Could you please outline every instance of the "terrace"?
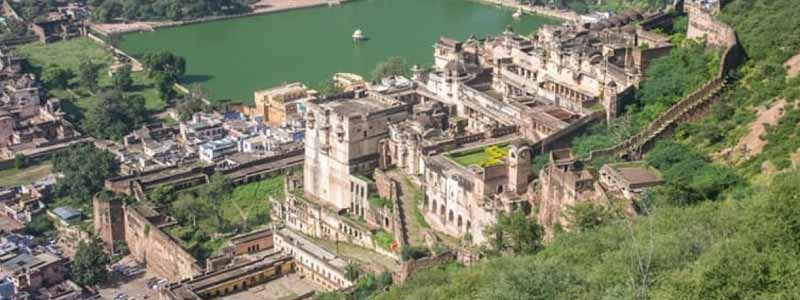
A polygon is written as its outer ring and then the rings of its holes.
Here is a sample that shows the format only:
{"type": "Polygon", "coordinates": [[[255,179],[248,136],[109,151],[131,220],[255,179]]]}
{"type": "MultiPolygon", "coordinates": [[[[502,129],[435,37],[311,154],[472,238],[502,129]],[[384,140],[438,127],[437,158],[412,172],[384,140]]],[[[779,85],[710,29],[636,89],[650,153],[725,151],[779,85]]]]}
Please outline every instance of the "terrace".
{"type": "Polygon", "coordinates": [[[447,154],[447,157],[465,168],[473,165],[477,165],[483,167],[487,167],[497,165],[501,163],[508,153],[508,144],[495,144],[469,150],[447,154]]]}

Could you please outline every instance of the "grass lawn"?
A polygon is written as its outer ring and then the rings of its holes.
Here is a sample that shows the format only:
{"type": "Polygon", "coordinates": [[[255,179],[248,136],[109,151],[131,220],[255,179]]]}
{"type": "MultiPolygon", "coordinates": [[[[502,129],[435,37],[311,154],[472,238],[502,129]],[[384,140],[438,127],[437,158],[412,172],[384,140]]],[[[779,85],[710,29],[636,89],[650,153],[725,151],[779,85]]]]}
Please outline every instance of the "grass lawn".
{"type": "Polygon", "coordinates": [[[268,223],[270,210],[269,197],[283,198],[283,191],[284,175],[267,178],[263,180],[242,185],[235,187],[230,199],[223,202],[221,207],[223,218],[232,224],[234,224],[244,227],[244,231],[250,230],[254,228],[268,223]]]}
{"type": "MultiPolygon", "coordinates": [[[[50,44],[35,43],[19,46],[15,52],[28,60],[32,72],[40,74],[51,65],[71,70],[76,75],[80,64],[84,61],[91,61],[102,65],[98,81],[101,87],[111,86],[111,79],[108,72],[113,62],[113,58],[109,50],[88,38],[82,37],[50,44]]],[[[64,110],[75,120],[80,120],[82,112],[89,108],[97,96],[78,86],[77,74],[70,82],[72,88],[65,90],[52,89],[48,93],[65,101],[64,110]]],[[[133,90],[128,94],[139,94],[145,98],[146,107],[152,111],[162,111],[167,105],[160,97],[153,81],[147,77],[145,72],[133,72],[134,85],[133,90]]]]}
{"type": "Polygon", "coordinates": [[[52,173],[52,165],[49,160],[32,165],[25,167],[27,168],[20,169],[12,168],[0,171],[0,187],[10,187],[33,183],[34,182],[47,176],[52,173]]]}
{"type": "Polygon", "coordinates": [[[485,167],[499,163],[499,160],[505,157],[508,153],[508,145],[494,145],[478,149],[455,153],[449,155],[447,156],[459,164],[466,167],[473,165],[477,165],[485,167]]]}

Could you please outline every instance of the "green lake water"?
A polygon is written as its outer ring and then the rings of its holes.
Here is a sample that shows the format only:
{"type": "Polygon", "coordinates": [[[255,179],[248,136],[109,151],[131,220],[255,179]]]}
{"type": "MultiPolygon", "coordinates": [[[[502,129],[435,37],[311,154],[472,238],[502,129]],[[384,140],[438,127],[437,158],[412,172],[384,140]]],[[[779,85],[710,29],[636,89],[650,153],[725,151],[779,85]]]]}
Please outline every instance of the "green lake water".
{"type": "Polygon", "coordinates": [[[472,34],[480,37],[501,32],[509,24],[518,32],[528,34],[544,24],[556,24],[556,20],[540,16],[527,15],[520,20],[512,19],[512,10],[464,0],[358,0],[338,6],[310,8],[178,27],[159,29],[154,32],[131,33],[125,36],[120,47],[134,56],[158,50],[169,50],[187,58],[187,75],[180,82],[187,84],[200,84],[207,88],[214,99],[231,99],[252,104],[254,91],[267,88],[286,82],[300,81],[312,87],[329,78],[336,72],[349,72],[368,77],[376,64],[392,56],[403,56],[408,62],[423,65],[432,65],[433,44],[442,35],[462,40],[472,34]],[[371,39],[356,45],[351,37],[355,29],[360,29],[371,39]]]}

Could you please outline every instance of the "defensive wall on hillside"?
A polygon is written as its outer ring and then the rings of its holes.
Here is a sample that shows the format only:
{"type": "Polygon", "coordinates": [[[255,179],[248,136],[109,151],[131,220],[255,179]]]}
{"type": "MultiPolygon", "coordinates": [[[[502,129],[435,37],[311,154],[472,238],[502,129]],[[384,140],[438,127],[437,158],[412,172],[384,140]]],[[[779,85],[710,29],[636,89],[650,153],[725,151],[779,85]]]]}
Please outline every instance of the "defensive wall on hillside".
{"type": "Polygon", "coordinates": [[[703,116],[711,105],[722,99],[721,94],[727,83],[728,75],[740,65],[747,58],[744,50],[740,44],[733,28],[717,19],[713,14],[713,12],[692,4],[687,4],[687,11],[689,15],[689,37],[704,40],[711,46],[723,47],[724,51],[722,55],[718,73],[709,81],[682,99],[660,115],[643,130],[620,143],[608,148],[592,151],[586,161],[591,161],[596,159],[612,157],[627,159],[638,159],[660,138],[671,134],[680,123],[695,120],[703,116]]]}

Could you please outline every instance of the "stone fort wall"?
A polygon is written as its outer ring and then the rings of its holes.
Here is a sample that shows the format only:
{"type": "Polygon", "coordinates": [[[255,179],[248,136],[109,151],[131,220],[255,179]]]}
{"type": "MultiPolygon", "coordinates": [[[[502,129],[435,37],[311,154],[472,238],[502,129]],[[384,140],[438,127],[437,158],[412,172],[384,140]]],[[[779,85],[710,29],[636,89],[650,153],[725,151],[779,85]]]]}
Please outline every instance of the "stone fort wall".
{"type": "Polygon", "coordinates": [[[125,219],[125,238],[131,254],[137,261],[144,264],[147,270],[167,279],[172,282],[179,281],[190,277],[202,271],[195,258],[180,246],[179,242],[168,235],[160,227],[149,220],[135,208],[128,206],[126,210],[125,219]]]}

